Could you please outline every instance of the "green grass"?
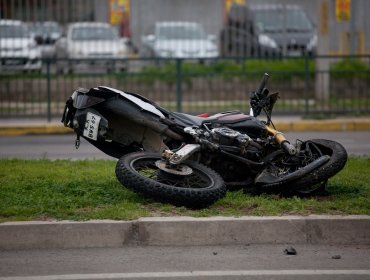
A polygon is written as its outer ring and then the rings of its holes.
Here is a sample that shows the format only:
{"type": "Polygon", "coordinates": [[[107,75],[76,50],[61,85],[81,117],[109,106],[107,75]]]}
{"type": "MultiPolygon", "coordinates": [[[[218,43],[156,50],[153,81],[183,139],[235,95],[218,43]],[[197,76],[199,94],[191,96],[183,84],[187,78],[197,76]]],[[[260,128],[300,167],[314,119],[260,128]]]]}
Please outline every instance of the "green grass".
{"type": "Polygon", "coordinates": [[[318,214],[370,214],[370,158],[350,158],[345,168],[337,175],[329,181],[329,196],[305,198],[282,198],[276,195],[267,195],[253,196],[245,194],[241,191],[233,192],[228,192],[227,196],[208,208],[201,210],[193,210],[160,203],[142,197],[122,187],[116,179],[114,174],[115,162],[99,160],[94,161],[42,160],[0,160],[0,221],[67,219],[75,220],[102,219],[133,220],[141,217],[183,215],[198,217],[204,217],[218,215],[227,216],[258,215],[280,215],[295,214],[299,215],[318,214]]]}

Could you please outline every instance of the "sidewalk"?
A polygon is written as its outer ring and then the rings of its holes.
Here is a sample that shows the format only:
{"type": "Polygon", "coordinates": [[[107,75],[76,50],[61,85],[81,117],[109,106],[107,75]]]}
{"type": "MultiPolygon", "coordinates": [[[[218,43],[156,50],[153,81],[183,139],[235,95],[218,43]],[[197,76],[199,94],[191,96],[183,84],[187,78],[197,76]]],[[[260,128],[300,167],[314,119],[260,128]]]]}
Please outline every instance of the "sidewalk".
{"type": "MultiPolygon", "coordinates": [[[[370,131],[370,117],[356,117],[340,118],[320,120],[313,120],[315,119],[307,120],[303,119],[299,116],[275,116],[272,118],[277,129],[284,132],[317,131],[370,131]]],[[[54,119],[50,122],[48,122],[44,119],[1,119],[0,124],[0,136],[11,136],[31,134],[55,134],[72,133],[72,130],[63,126],[59,119],[54,119]]]]}

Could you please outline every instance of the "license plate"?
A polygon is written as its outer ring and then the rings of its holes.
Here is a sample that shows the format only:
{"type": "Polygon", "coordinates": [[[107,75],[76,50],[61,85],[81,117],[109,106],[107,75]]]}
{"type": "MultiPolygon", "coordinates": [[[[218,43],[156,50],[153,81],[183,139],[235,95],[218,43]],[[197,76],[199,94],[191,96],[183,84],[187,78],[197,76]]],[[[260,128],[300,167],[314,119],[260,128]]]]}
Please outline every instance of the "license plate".
{"type": "Polygon", "coordinates": [[[101,118],[101,117],[95,114],[88,112],[86,117],[85,128],[84,126],[83,136],[84,136],[93,140],[97,140],[97,137],[99,125],[101,118]]]}
{"type": "Polygon", "coordinates": [[[298,57],[302,55],[302,52],[299,50],[291,50],[287,52],[287,55],[293,57],[298,57]]]}

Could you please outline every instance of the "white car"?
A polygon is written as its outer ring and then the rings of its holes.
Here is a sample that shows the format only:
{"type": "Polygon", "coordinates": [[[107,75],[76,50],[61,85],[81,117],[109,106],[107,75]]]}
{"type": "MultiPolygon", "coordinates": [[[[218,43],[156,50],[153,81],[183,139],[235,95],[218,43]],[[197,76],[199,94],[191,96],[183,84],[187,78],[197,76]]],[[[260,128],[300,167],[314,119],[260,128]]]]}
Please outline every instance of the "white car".
{"type": "Polygon", "coordinates": [[[27,71],[41,71],[42,64],[41,61],[41,54],[34,39],[28,29],[24,22],[17,20],[0,20],[0,71],[18,70],[27,71]]]}
{"type": "Polygon", "coordinates": [[[109,72],[116,70],[123,70],[127,67],[125,61],[115,59],[121,59],[129,57],[129,50],[127,38],[120,38],[116,29],[107,23],[97,22],[82,22],[80,23],[74,23],[69,25],[66,32],[66,36],[59,39],[56,44],[57,71],[60,73],[70,73],[79,69],[91,69],[91,65],[102,66],[109,72]]]}
{"type": "Polygon", "coordinates": [[[195,22],[159,22],[155,24],[155,33],[150,35],[144,36],[142,40],[143,55],[146,56],[164,58],[180,58],[184,59],[195,58],[215,58],[219,56],[218,48],[215,42],[215,36],[207,35],[201,25],[195,22]]]}

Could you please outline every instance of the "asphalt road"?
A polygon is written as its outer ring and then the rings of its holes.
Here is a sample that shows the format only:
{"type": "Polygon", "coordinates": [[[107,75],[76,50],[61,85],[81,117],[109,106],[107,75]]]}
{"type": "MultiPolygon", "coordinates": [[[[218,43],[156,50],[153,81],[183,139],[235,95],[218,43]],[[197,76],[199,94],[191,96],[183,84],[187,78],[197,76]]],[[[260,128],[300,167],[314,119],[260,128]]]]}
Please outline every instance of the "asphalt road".
{"type": "Polygon", "coordinates": [[[296,255],[287,255],[283,251],[291,246],[282,244],[271,245],[256,244],[252,245],[247,244],[236,246],[127,246],[120,248],[100,248],[53,250],[28,250],[0,251],[0,280],[16,279],[23,280],[40,279],[44,280],[67,279],[292,279],[370,279],[369,246],[361,245],[339,245],[335,246],[325,245],[293,245],[297,253],[296,255]]]}
{"type": "MultiPolygon", "coordinates": [[[[74,144],[76,138],[74,134],[68,134],[64,135],[38,135],[16,136],[0,136],[0,158],[9,158],[38,159],[42,158],[49,159],[114,159],[106,155],[83,139],[81,139],[81,144],[78,150],[75,149],[74,144]]],[[[334,140],[340,142],[347,150],[350,155],[363,155],[370,156],[370,131],[364,131],[362,132],[304,132],[286,133],[286,137],[293,143],[297,138],[303,140],[319,138],[334,140]]]]}

